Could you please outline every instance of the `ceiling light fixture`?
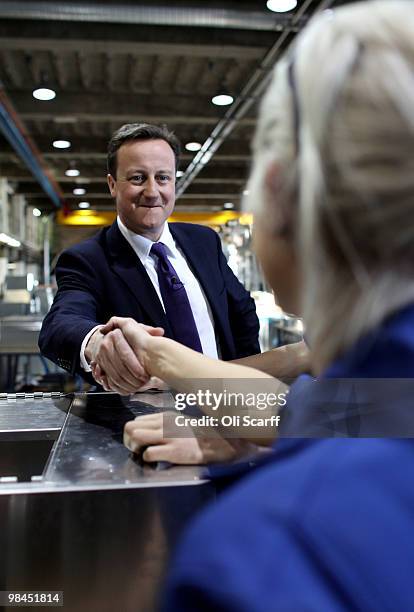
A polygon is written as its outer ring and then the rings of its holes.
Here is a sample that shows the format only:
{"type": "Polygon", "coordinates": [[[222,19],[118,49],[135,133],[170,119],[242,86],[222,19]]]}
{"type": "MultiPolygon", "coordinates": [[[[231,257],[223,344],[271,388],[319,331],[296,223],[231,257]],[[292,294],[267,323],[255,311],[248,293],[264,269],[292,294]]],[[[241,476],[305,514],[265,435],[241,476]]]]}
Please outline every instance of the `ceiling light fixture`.
{"type": "Polygon", "coordinates": [[[74,188],[73,190],[73,194],[77,196],[85,195],[86,191],[86,189],[82,188],[74,188]]]}
{"type": "Polygon", "coordinates": [[[225,204],[224,202],[223,208],[226,209],[232,209],[234,208],[234,204],[231,202],[226,202],[225,204]]]}
{"type": "Polygon", "coordinates": [[[71,146],[71,142],[67,140],[56,140],[54,141],[53,142],[53,147],[60,149],[66,149],[70,147],[71,146]]]}
{"type": "Polygon", "coordinates": [[[82,209],[86,209],[90,207],[90,203],[86,201],[83,201],[78,204],[78,207],[82,209]]]}
{"type": "Polygon", "coordinates": [[[44,87],[40,87],[33,90],[32,94],[35,99],[43,101],[53,100],[56,96],[56,92],[52,89],[44,87]]]}
{"type": "Polygon", "coordinates": [[[266,4],[267,8],[272,11],[282,13],[286,12],[291,11],[296,8],[297,4],[297,0],[268,0],[266,4]]]}
{"type": "Polygon", "coordinates": [[[202,146],[200,143],[196,142],[190,142],[185,145],[186,150],[190,151],[195,152],[200,150],[202,146]]]}
{"type": "Polygon", "coordinates": [[[42,213],[41,212],[38,208],[33,208],[32,212],[33,216],[38,217],[40,217],[42,213]]]}
{"type": "Polygon", "coordinates": [[[65,175],[69,177],[76,177],[80,175],[80,171],[78,169],[74,168],[69,168],[65,171],[65,175]]]}
{"type": "Polygon", "coordinates": [[[179,178],[183,176],[184,175],[184,171],[180,170],[176,171],[176,178],[179,178]]]}
{"type": "Polygon", "coordinates": [[[212,103],[218,106],[224,106],[232,104],[234,100],[233,96],[232,96],[228,94],[220,94],[215,96],[211,99],[212,103]]]}

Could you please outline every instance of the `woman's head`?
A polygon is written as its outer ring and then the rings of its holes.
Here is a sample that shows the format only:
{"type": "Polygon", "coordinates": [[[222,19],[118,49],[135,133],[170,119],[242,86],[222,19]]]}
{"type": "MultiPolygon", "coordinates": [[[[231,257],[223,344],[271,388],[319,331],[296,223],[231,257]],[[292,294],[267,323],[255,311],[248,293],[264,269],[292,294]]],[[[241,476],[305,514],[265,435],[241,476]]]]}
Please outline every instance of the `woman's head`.
{"type": "Polygon", "coordinates": [[[409,0],[378,0],[351,5],[317,16],[300,35],[294,47],[277,65],[273,80],[263,100],[254,145],[254,160],[249,186],[248,208],[256,213],[256,247],[265,272],[285,309],[300,311],[305,319],[309,339],[318,363],[323,366],[363,333],[397,307],[414,299],[414,7],[409,0]]]}

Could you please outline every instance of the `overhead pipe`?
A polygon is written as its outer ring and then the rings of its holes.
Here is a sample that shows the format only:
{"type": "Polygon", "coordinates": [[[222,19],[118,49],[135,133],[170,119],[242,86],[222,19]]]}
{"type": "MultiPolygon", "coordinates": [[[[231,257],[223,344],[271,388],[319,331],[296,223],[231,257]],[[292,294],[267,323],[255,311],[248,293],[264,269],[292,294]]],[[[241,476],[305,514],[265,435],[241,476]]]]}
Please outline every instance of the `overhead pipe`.
{"type": "Polygon", "coordinates": [[[13,106],[0,83],[0,129],[13,148],[39,183],[46,194],[57,208],[61,208],[63,195],[57,183],[52,176],[48,176],[48,170],[45,163],[42,158],[41,154],[27,133],[13,106]]]}
{"type": "Polygon", "coordinates": [[[90,2],[61,2],[0,1],[0,18],[27,19],[44,20],[136,24],[171,26],[201,27],[271,31],[290,24],[292,20],[292,16],[282,14],[276,15],[266,11],[247,11],[213,8],[154,6],[140,6],[114,3],[109,5],[90,2]]]}

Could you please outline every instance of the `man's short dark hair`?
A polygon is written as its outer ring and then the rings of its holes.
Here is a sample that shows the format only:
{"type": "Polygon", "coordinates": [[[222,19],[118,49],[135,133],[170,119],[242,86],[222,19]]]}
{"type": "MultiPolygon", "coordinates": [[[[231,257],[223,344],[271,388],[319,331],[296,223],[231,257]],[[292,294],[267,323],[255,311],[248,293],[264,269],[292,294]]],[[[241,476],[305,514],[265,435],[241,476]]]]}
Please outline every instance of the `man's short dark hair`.
{"type": "Polygon", "coordinates": [[[159,140],[164,140],[172,148],[175,158],[176,171],[178,169],[181,150],[181,146],[179,141],[172,131],[168,130],[166,125],[159,126],[142,123],[136,123],[132,124],[126,124],[120,127],[112,136],[108,144],[107,159],[107,171],[116,179],[117,165],[117,151],[123,144],[129,141],[159,140]]]}

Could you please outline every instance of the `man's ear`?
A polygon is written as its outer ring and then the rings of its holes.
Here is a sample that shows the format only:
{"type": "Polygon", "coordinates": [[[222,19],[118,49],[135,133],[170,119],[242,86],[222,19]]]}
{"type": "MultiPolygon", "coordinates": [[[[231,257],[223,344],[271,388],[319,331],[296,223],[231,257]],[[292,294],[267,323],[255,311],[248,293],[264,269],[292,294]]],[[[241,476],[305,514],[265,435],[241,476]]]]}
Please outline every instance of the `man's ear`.
{"type": "Polygon", "coordinates": [[[114,197],[116,197],[116,181],[111,174],[107,174],[107,182],[111,196],[114,197]]]}

